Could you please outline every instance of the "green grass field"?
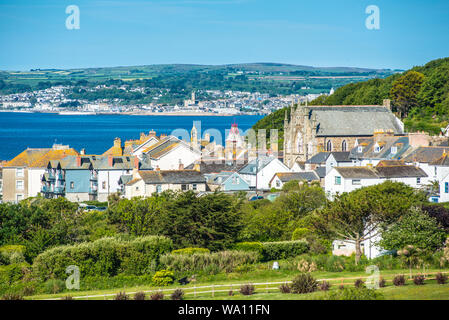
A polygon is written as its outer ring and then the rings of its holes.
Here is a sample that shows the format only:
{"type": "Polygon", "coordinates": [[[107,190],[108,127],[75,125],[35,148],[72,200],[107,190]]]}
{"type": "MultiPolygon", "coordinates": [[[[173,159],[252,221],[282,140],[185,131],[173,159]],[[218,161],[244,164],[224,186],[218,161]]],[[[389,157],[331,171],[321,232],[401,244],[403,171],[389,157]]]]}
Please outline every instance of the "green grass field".
{"type": "MultiPolygon", "coordinates": [[[[265,284],[269,283],[290,281],[298,272],[286,271],[259,270],[241,274],[230,273],[226,274],[220,274],[197,280],[196,284],[191,283],[183,287],[177,284],[161,288],[150,286],[127,287],[104,290],[78,291],[68,291],[56,294],[50,294],[30,296],[25,298],[34,300],[47,299],[59,299],[67,295],[84,300],[98,300],[113,299],[115,294],[120,291],[124,291],[132,296],[133,292],[145,291],[148,295],[163,288],[165,297],[169,298],[171,292],[177,288],[181,288],[186,292],[185,299],[210,300],[210,299],[221,300],[245,299],[254,300],[311,300],[318,299],[325,293],[320,291],[310,294],[282,294],[279,290],[279,284],[265,284]],[[255,294],[250,296],[244,296],[239,293],[240,284],[252,283],[256,286],[255,294]],[[234,294],[229,296],[231,289],[234,294]]],[[[403,274],[408,278],[409,270],[387,270],[380,274],[387,282],[385,288],[379,288],[380,292],[389,300],[399,300],[408,299],[412,300],[429,299],[436,299],[449,300],[449,284],[438,285],[434,279],[434,274],[442,270],[425,270],[430,275],[423,286],[414,285],[409,279],[404,287],[396,287],[391,283],[394,275],[403,274]]],[[[314,277],[320,280],[325,279],[331,283],[331,290],[338,290],[339,285],[353,286],[356,279],[370,276],[363,272],[313,272],[314,277]]]]}

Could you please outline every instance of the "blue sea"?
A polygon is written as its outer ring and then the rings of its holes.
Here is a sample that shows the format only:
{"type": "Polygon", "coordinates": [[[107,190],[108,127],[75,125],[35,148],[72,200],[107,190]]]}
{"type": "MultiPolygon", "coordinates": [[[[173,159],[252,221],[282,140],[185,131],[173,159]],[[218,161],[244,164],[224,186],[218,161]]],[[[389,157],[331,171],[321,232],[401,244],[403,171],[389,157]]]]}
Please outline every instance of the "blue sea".
{"type": "Polygon", "coordinates": [[[0,160],[7,160],[11,159],[28,147],[33,148],[49,148],[55,143],[68,145],[78,150],[85,148],[87,154],[101,154],[111,147],[116,136],[123,140],[138,139],[141,132],[147,133],[151,130],[156,131],[157,135],[174,133],[178,137],[185,137],[185,133],[189,134],[195,121],[197,127],[201,126],[200,130],[203,137],[206,130],[214,137],[213,128],[223,136],[222,141],[215,140],[223,144],[226,133],[235,121],[242,133],[253,126],[263,116],[253,115],[231,116],[161,116],[107,115],[62,115],[46,113],[26,113],[0,112],[0,160]]]}

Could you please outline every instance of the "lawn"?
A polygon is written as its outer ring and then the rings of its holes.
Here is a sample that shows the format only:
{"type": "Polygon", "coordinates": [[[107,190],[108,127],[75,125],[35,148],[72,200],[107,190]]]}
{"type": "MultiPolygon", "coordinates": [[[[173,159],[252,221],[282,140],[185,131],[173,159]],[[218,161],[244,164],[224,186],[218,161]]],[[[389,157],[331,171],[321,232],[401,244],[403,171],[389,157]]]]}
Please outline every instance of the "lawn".
{"type": "MultiPolygon", "coordinates": [[[[283,294],[278,290],[279,284],[265,284],[269,282],[282,282],[289,281],[299,272],[285,270],[281,271],[265,270],[257,270],[253,272],[220,274],[201,278],[194,284],[183,286],[176,284],[163,288],[167,298],[175,288],[181,288],[187,293],[185,299],[214,299],[225,300],[229,299],[272,300],[303,300],[318,299],[325,293],[319,292],[303,295],[283,294]],[[238,293],[241,284],[255,283],[256,294],[249,296],[243,296],[238,293]],[[228,295],[231,289],[234,294],[233,296],[228,295]]],[[[408,275],[408,270],[388,270],[381,272],[380,276],[387,280],[387,287],[379,289],[387,299],[449,299],[449,285],[438,285],[435,280],[426,280],[426,285],[416,287],[410,279],[404,287],[394,287],[391,279],[398,274],[408,275]]],[[[102,290],[74,291],[25,297],[27,299],[57,299],[69,295],[73,297],[84,297],[80,299],[96,300],[111,299],[117,292],[122,291],[129,293],[141,291],[153,292],[162,289],[149,285],[102,290]]],[[[353,286],[355,279],[370,276],[363,272],[314,272],[313,276],[317,279],[325,279],[332,284],[331,290],[337,290],[340,285],[353,286]]],[[[428,270],[429,273],[435,273],[439,270],[428,270]]]]}

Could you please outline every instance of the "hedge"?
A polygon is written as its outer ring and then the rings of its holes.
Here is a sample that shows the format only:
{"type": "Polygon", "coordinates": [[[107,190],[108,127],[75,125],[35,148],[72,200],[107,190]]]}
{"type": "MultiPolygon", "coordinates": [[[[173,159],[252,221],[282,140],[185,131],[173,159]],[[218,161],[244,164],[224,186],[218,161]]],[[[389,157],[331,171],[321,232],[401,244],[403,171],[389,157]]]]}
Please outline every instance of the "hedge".
{"type": "Polygon", "coordinates": [[[53,278],[67,279],[66,268],[71,265],[79,266],[81,277],[88,276],[106,276],[111,277],[119,274],[130,275],[141,275],[155,271],[161,255],[172,250],[173,244],[171,240],[165,237],[157,236],[148,236],[146,237],[140,237],[130,240],[109,237],[100,239],[93,242],[87,242],[74,245],[56,247],[45,251],[36,257],[32,265],[33,273],[42,280],[53,278]]]}
{"type": "Polygon", "coordinates": [[[297,256],[305,253],[309,250],[309,246],[307,242],[300,240],[295,241],[291,241],[271,242],[266,242],[262,243],[263,250],[262,257],[263,261],[268,261],[284,259],[297,256]]]}
{"type": "Polygon", "coordinates": [[[307,242],[302,240],[297,240],[295,241],[266,242],[243,242],[235,244],[234,249],[242,251],[251,251],[259,253],[262,261],[267,261],[278,260],[297,256],[305,253],[309,250],[309,246],[307,242]]]}
{"type": "Polygon", "coordinates": [[[170,253],[175,254],[187,254],[204,253],[210,253],[210,250],[206,248],[182,248],[184,249],[180,249],[174,250],[170,253]]]}
{"type": "Polygon", "coordinates": [[[258,252],[242,251],[220,251],[222,252],[208,253],[182,254],[166,254],[160,257],[160,264],[166,269],[168,269],[180,274],[199,272],[206,274],[215,274],[221,272],[232,272],[238,266],[248,264],[253,264],[258,262],[260,258],[258,252]]]}

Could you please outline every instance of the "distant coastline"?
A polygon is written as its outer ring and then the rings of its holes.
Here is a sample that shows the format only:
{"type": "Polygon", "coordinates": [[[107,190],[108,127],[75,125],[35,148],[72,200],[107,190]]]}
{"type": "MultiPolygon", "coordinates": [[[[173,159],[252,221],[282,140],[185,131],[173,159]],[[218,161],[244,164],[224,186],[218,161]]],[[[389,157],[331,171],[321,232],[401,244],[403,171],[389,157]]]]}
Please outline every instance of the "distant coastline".
{"type": "Polygon", "coordinates": [[[0,111],[9,113],[13,112],[18,113],[36,113],[51,114],[70,115],[125,115],[148,116],[218,116],[229,117],[247,115],[259,115],[263,116],[263,114],[245,113],[234,114],[228,113],[223,113],[201,112],[75,112],[72,114],[69,112],[66,114],[55,111],[43,111],[21,110],[16,110],[4,109],[0,111]]]}

